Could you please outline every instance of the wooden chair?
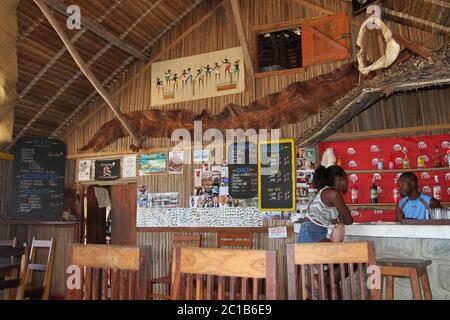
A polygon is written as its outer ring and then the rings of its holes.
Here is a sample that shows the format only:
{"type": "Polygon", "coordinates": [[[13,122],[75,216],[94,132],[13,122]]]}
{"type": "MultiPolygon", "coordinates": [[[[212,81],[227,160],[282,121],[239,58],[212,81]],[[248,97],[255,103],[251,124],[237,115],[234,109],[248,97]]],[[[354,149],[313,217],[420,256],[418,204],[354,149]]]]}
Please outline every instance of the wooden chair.
{"type": "MultiPolygon", "coordinates": [[[[393,300],[394,296],[394,278],[396,277],[409,278],[411,283],[411,288],[414,300],[421,300],[425,297],[425,300],[432,300],[432,295],[427,270],[427,266],[432,264],[432,261],[427,259],[415,259],[393,258],[378,259],[376,264],[380,267],[381,273],[381,291],[383,288],[384,277],[387,277],[386,294],[386,300],[393,300]],[[423,289],[423,295],[421,294],[423,289]]],[[[382,296],[382,292],[380,292],[380,296],[382,296]]]]}
{"type": "Polygon", "coordinates": [[[369,299],[378,299],[380,290],[366,287],[366,280],[368,273],[374,271],[374,285],[380,284],[381,280],[376,272],[376,266],[375,251],[373,243],[369,242],[350,242],[348,243],[322,243],[300,244],[287,244],[288,300],[295,300],[298,298],[305,300],[310,298],[315,299],[325,300],[330,298],[334,300],[340,298],[344,300],[351,299],[351,300],[358,299],[365,300],[367,296],[367,289],[369,299]],[[358,276],[359,281],[355,281],[358,276]],[[371,269],[367,270],[370,265],[371,269]]]}
{"type": "Polygon", "coordinates": [[[68,246],[67,251],[67,266],[72,273],[68,275],[65,299],[70,300],[147,300],[147,285],[150,263],[150,247],[137,247],[110,245],[87,245],[73,244],[68,246]],[[77,284],[77,277],[81,279],[77,284]]]}
{"type": "Polygon", "coordinates": [[[186,246],[191,247],[201,247],[201,235],[181,235],[175,234],[172,239],[172,243],[169,261],[169,270],[168,275],[150,280],[149,290],[150,288],[149,298],[154,299],[154,298],[158,299],[169,300],[170,298],[170,291],[171,281],[173,253],[174,248],[186,246]],[[153,284],[161,284],[167,287],[168,294],[158,294],[153,292],[153,284]]]}
{"type": "Polygon", "coordinates": [[[29,262],[25,280],[25,298],[47,300],[49,299],[49,295],[53,271],[55,244],[54,239],[48,240],[37,240],[33,237],[31,246],[29,262]],[[42,251],[47,249],[47,254],[45,259],[45,263],[41,264],[36,263],[38,256],[45,254],[37,251],[42,251]],[[36,283],[35,272],[43,273],[42,280],[36,283]]]}
{"type": "Polygon", "coordinates": [[[14,299],[14,295],[16,300],[23,300],[24,296],[24,290],[26,273],[28,260],[29,248],[26,242],[23,247],[0,246],[0,258],[4,258],[0,264],[0,290],[5,290],[4,295],[4,299],[14,299]]]}
{"type": "Polygon", "coordinates": [[[225,286],[229,288],[229,300],[245,300],[249,299],[256,300],[262,299],[277,300],[276,269],[276,251],[227,249],[205,248],[179,247],[174,250],[173,273],[173,278],[171,290],[171,300],[210,300],[215,299],[222,300],[226,299],[225,286]],[[265,281],[265,289],[263,293],[260,284],[261,280],[265,281]],[[239,292],[236,291],[237,283],[241,284],[239,292]],[[248,288],[247,283],[250,278],[252,285],[248,288]]]}
{"type": "Polygon", "coordinates": [[[252,232],[244,232],[234,233],[226,232],[222,232],[218,234],[217,243],[217,248],[229,248],[248,249],[252,249],[253,244],[252,241],[252,232]]]}
{"type": "Polygon", "coordinates": [[[0,247],[16,247],[17,243],[17,239],[15,238],[11,240],[0,240],[0,247]]]}

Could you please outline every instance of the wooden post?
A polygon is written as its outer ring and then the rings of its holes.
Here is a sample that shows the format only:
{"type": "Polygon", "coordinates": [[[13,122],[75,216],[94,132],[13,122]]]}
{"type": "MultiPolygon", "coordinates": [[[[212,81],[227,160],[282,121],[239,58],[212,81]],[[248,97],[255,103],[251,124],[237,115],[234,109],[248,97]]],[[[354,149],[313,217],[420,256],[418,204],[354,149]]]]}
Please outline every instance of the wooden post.
{"type": "Polygon", "coordinates": [[[118,107],[113,103],[112,99],[102,86],[95,76],[84,61],[83,59],[76,49],[63,29],[59,24],[43,0],[33,0],[36,4],[41,10],[55,30],[67,48],[76,63],[87,78],[113,111],[115,115],[128,132],[135,142],[136,146],[140,149],[141,144],[140,140],[126,118],[118,107]]]}

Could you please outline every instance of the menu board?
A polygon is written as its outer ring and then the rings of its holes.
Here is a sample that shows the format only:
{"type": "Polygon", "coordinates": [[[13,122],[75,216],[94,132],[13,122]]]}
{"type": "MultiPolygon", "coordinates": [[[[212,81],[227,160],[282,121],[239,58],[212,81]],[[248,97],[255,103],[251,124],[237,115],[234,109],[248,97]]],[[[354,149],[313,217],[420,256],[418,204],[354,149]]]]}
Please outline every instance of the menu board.
{"type": "Polygon", "coordinates": [[[258,191],[259,207],[260,211],[295,211],[295,148],[293,139],[286,139],[284,140],[265,142],[260,142],[258,148],[258,191]]]}
{"type": "Polygon", "coordinates": [[[64,183],[66,152],[66,146],[63,141],[40,138],[23,138],[18,141],[15,151],[12,193],[12,207],[11,216],[18,219],[43,220],[57,220],[63,215],[64,197],[64,183]]]}
{"type": "Polygon", "coordinates": [[[247,142],[245,143],[235,143],[230,145],[228,154],[229,180],[229,195],[235,199],[247,199],[256,198],[258,191],[258,176],[257,153],[257,145],[254,143],[247,142]]]}

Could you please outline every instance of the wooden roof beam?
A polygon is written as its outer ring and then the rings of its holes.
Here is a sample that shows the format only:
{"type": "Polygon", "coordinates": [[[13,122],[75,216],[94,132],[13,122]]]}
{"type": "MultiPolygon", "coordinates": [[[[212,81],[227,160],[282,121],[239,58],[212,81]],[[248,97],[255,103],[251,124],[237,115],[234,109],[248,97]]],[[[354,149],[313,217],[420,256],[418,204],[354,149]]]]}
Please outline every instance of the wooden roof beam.
{"type": "Polygon", "coordinates": [[[433,29],[436,31],[440,31],[446,33],[450,33],[450,27],[447,27],[421,18],[404,13],[395,11],[387,8],[382,8],[382,10],[388,17],[392,17],[400,19],[404,24],[414,27],[419,28],[416,24],[433,29]]]}
{"type": "Polygon", "coordinates": [[[45,0],[34,0],[34,1],[42,11],[62,40],[75,61],[79,67],[100,95],[106,102],[129,134],[133,139],[137,148],[141,148],[141,142],[128,120],[117,106],[113,103],[112,99],[97,79],[76,49],[74,45],[71,42],[69,38],[44,2],[45,0]]]}
{"type": "MultiPolygon", "coordinates": [[[[81,15],[81,24],[90,31],[97,35],[113,45],[119,48],[130,55],[142,61],[148,61],[149,57],[144,54],[138,49],[133,46],[126,41],[119,38],[103,27],[94,22],[87,18],[81,15]]],[[[65,5],[56,0],[43,0],[47,5],[55,10],[61,14],[68,17],[67,8],[65,5]]]]}
{"type": "Polygon", "coordinates": [[[423,1],[434,5],[443,7],[449,9],[450,9],[450,3],[443,0],[423,0],[423,1]]]}
{"type": "Polygon", "coordinates": [[[254,71],[254,65],[251,56],[247,39],[243,26],[240,9],[239,2],[238,0],[230,0],[230,2],[237,31],[241,46],[243,50],[244,58],[245,62],[245,66],[251,76],[254,76],[255,72],[254,71]]]}

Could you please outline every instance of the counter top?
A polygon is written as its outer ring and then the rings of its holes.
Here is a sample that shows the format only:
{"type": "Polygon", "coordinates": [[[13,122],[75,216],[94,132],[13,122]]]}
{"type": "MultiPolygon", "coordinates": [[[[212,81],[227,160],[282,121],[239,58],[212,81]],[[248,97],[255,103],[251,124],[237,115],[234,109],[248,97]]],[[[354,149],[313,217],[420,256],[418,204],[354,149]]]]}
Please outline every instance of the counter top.
{"type": "Polygon", "coordinates": [[[355,224],[346,226],[346,230],[345,231],[347,236],[362,236],[373,237],[396,238],[435,239],[450,239],[450,225],[412,225],[397,223],[373,223],[369,224],[355,224]]]}

